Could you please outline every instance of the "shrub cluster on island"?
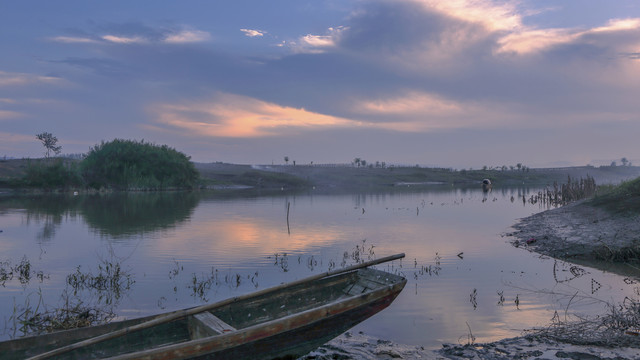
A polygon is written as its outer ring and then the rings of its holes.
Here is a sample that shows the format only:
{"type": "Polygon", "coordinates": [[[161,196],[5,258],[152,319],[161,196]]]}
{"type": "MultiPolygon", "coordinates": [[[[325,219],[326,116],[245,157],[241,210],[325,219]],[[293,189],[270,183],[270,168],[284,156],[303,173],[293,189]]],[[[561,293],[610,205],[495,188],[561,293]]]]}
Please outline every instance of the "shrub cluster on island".
{"type": "Polygon", "coordinates": [[[157,145],[142,141],[115,139],[108,142],[103,142],[91,148],[87,155],[80,160],[61,157],[51,157],[47,156],[43,159],[28,160],[24,161],[24,174],[3,180],[5,184],[13,188],[34,188],[46,190],[76,190],[80,189],[97,190],[150,190],[193,189],[199,185],[199,174],[188,156],[166,145],[157,145]]]}

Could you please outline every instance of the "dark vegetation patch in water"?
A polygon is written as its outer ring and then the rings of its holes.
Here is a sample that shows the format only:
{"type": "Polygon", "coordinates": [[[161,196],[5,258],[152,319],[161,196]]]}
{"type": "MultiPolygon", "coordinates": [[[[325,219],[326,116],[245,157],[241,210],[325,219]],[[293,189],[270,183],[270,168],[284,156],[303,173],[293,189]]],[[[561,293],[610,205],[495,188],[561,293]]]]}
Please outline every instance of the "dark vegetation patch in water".
{"type": "MultiPolygon", "coordinates": [[[[135,282],[132,275],[123,269],[119,260],[101,260],[96,275],[90,271],[83,272],[79,265],[74,272],[66,277],[67,286],[60,296],[60,304],[53,307],[45,304],[41,289],[27,295],[23,304],[13,304],[13,313],[6,322],[4,332],[14,337],[18,336],[35,335],[55,331],[102,324],[111,321],[116,315],[114,310],[117,306],[119,299],[127,293],[135,282]]],[[[35,279],[41,283],[50,278],[42,271],[34,271],[30,262],[25,255],[20,263],[15,265],[9,260],[0,263],[0,285],[5,286],[8,281],[18,280],[22,286],[26,286],[35,279]]]]}
{"type": "Polygon", "coordinates": [[[77,267],[75,272],[66,277],[66,283],[70,286],[73,291],[74,297],[84,290],[95,291],[98,295],[98,302],[104,302],[107,306],[118,300],[128,291],[135,282],[131,274],[123,270],[119,262],[112,262],[104,260],[98,266],[98,272],[94,275],[91,271],[83,272],[80,265],[77,267]]]}
{"type": "Polygon", "coordinates": [[[25,255],[18,264],[14,264],[9,260],[0,262],[0,286],[4,287],[6,283],[11,281],[15,278],[23,285],[28,284],[34,277],[41,282],[50,277],[42,271],[33,270],[30,262],[25,255]]]}
{"type": "Polygon", "coordinates": [[[26,298],[24,304],[14,304],[14,310],[12,315],[5,326],[5,333],[11,334],[13,338],[30,335],[35,335],[57,331],[103,324],[109,322],[116,316],[112,306],[105,306],[97,304],[85,303],[79,298],[70,294],[65,289],[61,296],[61,300],[62,304],[53,308],[49,308],[43,301],[40,289],[35,295],[37,299],[35,304],[32,303],[30,295],[26,298]]]}
{"type": "Polygon", "coordinates": [[[594,196],[597,191],[597,187],[595,179],[587,174],[586,177],[577,179],[569,177],[568,175],[567,182],[559,185],[556,180],[551,187],[547,187],[537,193],[530,196],[529,201],[532,204],[540,203],[544,205],[552,206],[556,207],[561,206],[580,200],[594,196]]]}

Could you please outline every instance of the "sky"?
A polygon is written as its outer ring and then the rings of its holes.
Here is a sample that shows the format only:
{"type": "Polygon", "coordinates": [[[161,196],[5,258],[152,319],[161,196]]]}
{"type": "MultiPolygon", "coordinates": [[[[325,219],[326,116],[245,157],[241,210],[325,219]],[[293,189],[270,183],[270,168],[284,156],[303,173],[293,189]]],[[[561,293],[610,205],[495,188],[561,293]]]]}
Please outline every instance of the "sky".
{"type": "Polygon", "coordinates": [[[43,157],[44,148],[34,135],[47,131],[56,136],[64,154],[87,153],[95,144],[120,138],[168,145],[198,161],[246,164],[283,164],[285,156],[299,164],[349,163],[357,158],[376,163],[468,168],[522,164],[532,167],[607,165],[624,157],[640,166],[640,2],[635,0],[501,1],[479,0],[362,0],[108,1],[22,1],[0,0],[0,157],[43,157]]]}

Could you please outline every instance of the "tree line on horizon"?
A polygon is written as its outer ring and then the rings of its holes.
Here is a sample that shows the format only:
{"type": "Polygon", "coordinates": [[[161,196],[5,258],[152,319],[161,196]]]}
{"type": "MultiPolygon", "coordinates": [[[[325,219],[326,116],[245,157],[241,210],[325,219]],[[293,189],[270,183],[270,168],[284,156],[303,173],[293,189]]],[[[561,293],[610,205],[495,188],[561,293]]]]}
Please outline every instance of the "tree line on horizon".
{"type": "MultiPolygon", "coordinates": [[[[91,148],[87,154],[75,154],[71,156],[51,157],[60,154],[62,147],[58,145],[58,139],[52,133],[45,132],[35,135],[45,148],[44,161],[36,160],[29,160],[25,176],[19,180],[2,181],[11,186],[50,189],[90,189],[139,190],[190,189],[198,186],[200,175],[188,156],[166,145],[157,145],[143,141],[117,139],[107,142],[103,141],[91,148]]],[[[408,166],[388,165],[384,162],[369,162],[357,156],[353,161],[344,165],[354,167],[392,169],[408,166]]],[[[479,170],[486,171],[518,171],[527,172],[531,169],[519,162],[517,165],[490,167],[485,165],[479,170]]],[[[437,168],[445,171],[465,173],[474,169],[437,168]]],[[[631,166],[631,162],[624,157],[620,161],[625,166],[631,166]]],[[[289,157],[285,155],[284,160],[288,165],[289,157]]],[[[615,160],[610,166],[616,166],[615,160]]],[[[414,166],[420,169],[420,164],[414,166]]]]}

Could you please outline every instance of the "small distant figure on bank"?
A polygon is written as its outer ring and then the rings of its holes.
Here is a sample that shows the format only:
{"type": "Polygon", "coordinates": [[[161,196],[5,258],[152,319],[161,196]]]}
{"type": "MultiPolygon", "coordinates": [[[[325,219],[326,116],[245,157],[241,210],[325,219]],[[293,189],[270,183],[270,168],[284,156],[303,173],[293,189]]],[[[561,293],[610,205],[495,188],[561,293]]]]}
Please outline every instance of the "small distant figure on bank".
{"type": "Polygon", "coordinates": [[[490,192],[492,188],[492,185],[490,180],[488,179],[483,179],[482,184],[482,188],[484,192],[490,192]]]}

